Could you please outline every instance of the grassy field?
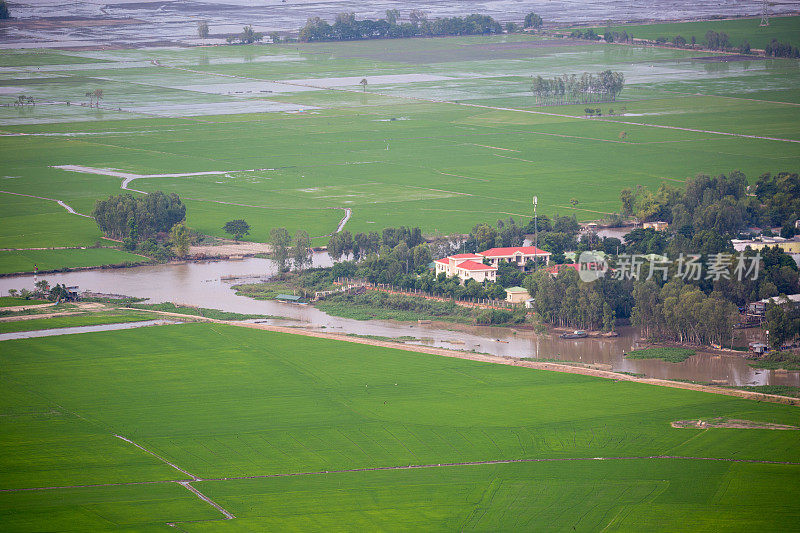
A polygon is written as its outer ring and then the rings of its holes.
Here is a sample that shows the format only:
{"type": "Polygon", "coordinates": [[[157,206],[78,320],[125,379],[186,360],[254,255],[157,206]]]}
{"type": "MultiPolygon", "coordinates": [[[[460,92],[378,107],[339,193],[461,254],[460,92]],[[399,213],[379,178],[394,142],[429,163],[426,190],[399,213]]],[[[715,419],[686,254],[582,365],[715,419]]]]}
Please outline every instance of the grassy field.
{"type": "Polygon", "coordinates": [[[188,479],[186,475],[113,435],[124,436],[205,481],[191,484],[238,518],[228,521],[175,483],[0,493],[0,516],[16,530],[65,529],[151,527],[177,521],[184,530],[321,529],[356,529],[497,530],[501,529],[728,530],[746,528],[779,531],[793,528],[800,518],[798,465],[732,462],[728,460],[800,461],[799,431],[672,428],[671,421],[719,417],[799,425],[797,408],[691,391],[430,356],[357,344],[207,324],[185,324],[131,330],[2,342],[0,349],[1,368],[0,489],[188,479]],[[346,472],[333,471],[514,459],[545,459],[549,461],[346,472]],[[318,471],[313,475],[219,480],[318,471]],[[658,455],[723,459],[650,459],[658,455]]]}
{"type": "Polygon", "coordinates": [[[627,353],[625,357],[632,359],[661,359],[668,362],[676,363],[684,361],[697,353],[693,350],[673,347],[654,347],[634,350],[627,353]]]}
{"type": "MultiPolygon", "coordinates": [[[[660,37],[664,37],[671,41],[677,35],[683,36],[687,41],[691,41],[691,36],[695,36],[698,43],[704,43],[706,31],[724,32],[728,34],[731,44],[738,47],[743,41],[748,40],[753,48],[762,49],[774,38],[783,43],[788,42],[796,46],[800,43],[800,17],[796,16],[769,17],[769,26],[764,27],[760,26],[761,17],[756,18],[669,23],[625,25],[615,25],[610,27],[612,32],[626,31],[636,38],[655,40],[660,37]]],[[[595,31],[602,35],[609,27],[595,27],[595,31]]]]}
{"type": "Polygon", "coordinates": [[[111,265],[143,263],[150,261],[145,257],[114,249],[106,248],[98,248],[94,249],[40,250],[0,251],[0,273],[8,273],[29,272],[33,271],[34,266],[38,266],[39,271],[58,270],[56,269],[111,265]]]}
{"type": "Polygon", "coordinates": [[[5,307],[30,306],[48,303],[47,301],[41,300],[28,299],[16,297],[6,296],[2,296],[0,299],[0,308],[5,307]]]}
{"type": "MultiPolygon", "coordinates": [[[[336,227],[346,208],[353,210],[346,228],[354,232],[414,224],[430,233],[465,232],[475,224],[512,216],[524,222],[531,216],[530,197],[538,194],[540,213],[571,213],[584,220],[597,219],[619,210],[619,189],[639,185],[658,186],[664,179],[675,185],[700,172],[714,174],[740,169],[753,180],[761,173],[796,170],[800,159],[797,130],[800,74],[795,60],[758,60],[719,64],[704,52],[540,39],[523,35],[210,48],[73,52],[69,56],[94,61],[62,68],[56,59],[38,69],[11,66],[0,75],[0,102],[10,103],[16,93],[30,95],[49,105],[22,108],[0,107],[0,147],[5,155],[0,191],[61,199],[80,213],[90,214],[96,200],[120,192],[121,178],[102,174],[104,168],[144,176],[129,183],[135,190],[178,192],[188,204],[188,225],[204,233],[223,237],[224,222],[243,217],[253,226],[250,239],[263,241],[274,226],[305,230],[321,244],[336,227]],[[530,90],[530,76],[605,70],[623,71],[628,84],[617,102],[595,105],[603,109],[603,118],[584,118],[584,106],[537,107],[530,90]],[[101,107],[87,107],[83,93],[99,87],[105,91],[101,107]],[[92,166],[99,174],[64,170],[62,165],[92,166]],[[367,77],[366,92],[357,82],[367,77]]],[[[69,214],[54,202],[0,193],[4,231],[0,232],[0,247],[19,248],[93,244],[100,236],[90,219],[69,214]]],[[[55,261],[75,264],[67,253],[55,261]]]]}
{"type": "Polygon", "coordinates": [[[4,322],[0,322],[0,333],[6,333],[47,329],[73,327],[144,321],[158,318],[149,313],[142,312],[120,311],[98,312],[38,319],[4,322]]]}

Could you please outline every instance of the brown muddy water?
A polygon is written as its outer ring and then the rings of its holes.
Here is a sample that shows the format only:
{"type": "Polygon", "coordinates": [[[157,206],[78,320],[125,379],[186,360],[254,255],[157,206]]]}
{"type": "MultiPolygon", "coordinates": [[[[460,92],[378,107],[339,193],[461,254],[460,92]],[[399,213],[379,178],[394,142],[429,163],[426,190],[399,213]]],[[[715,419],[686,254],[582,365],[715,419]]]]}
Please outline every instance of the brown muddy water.
{"type": "MultiPolygon", "coordinates": [[[[387,337],[414,337],[410,343],[511,357],[549,359],[607,365],[614,371],[629,372],[655,378],[712,381],[734,385],[800,385],[800,373],[754,369],[738,354],[722,355],[698,354],[681,363],[670,363],[658,360],[629,360],[622,355],[633,348],[640,339],[636,328],[621,328],[617,338],[564,340],[553,334],[537,334],[531,331],[507,328],[463,325],[444,323],[419,324],[382,320],[361,321],[330,316],[311,306],[256,300],[236,295],[231,288],[233,284],[256,281],[275,272],[273,263],[267,259],[250,258],[239,261],[221,261],[147,266],[124,269],[71,272],[40,276],[51,284],[60,283],[96,292],[122,294],[150,299],[152,303],[169,302],[239,312],[287,317],[269,323],[338,333],[387,337]]],[[[0,294],[5,294],[9,289],[34,288],[34,275],[0,278],[0,294]]],[[[314,255],[314,266],[330,266],[330,258],[323,252],[314,255]]]]}

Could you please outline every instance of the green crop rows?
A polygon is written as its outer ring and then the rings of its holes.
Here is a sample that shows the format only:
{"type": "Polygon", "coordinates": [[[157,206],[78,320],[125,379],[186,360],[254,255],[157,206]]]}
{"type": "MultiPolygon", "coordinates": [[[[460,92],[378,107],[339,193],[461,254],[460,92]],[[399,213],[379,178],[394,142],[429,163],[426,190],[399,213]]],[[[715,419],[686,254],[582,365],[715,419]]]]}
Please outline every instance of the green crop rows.
{"type": "MultiPolygon", "coordinates": [[[[245,218],[253,228],[250,239],[265,241],[271,228],[304,229],[322,244],[349,208],[353,211],[346,228],[354,232],[378,230],[386,226],[419,225],[428,233],[465,232],[476,223],[510,216],[523,221],[531,215],[530,197],[538,194],[540,213],[573,213],[582,220],[598,219],[619,210],[619,189],[639,185],[658,186],[664,179],[675,185],[698,173],[718,173],[741,169],[753,180],[763,172],[796,171],[800,158],[797,127],[800,72],[796,60],[761,60],[721,63],[705,52],[589,43],[554,42],[522,35],[333,43],[282,46],[205,47],[193,49],[125,50],[36,54],[36,64],[22,65],[26,53],[16,53],[0,76],[0,102],[9,103],[19,94],[34,96],[44,105],[0,108],[0,146],[5,156],[0,181],[0,206],[4,222],[0,248],[29,248],[94,244],[101,236],[89,219],[67,213],[55,202],[5,194],[10,192],[61,200],[80,213],[90,214],[95,200],[120,192],[121,177],[56,168],[70,164],[147,176],[216,172],[206,175],[140,178],[128,183],[132,190],[177,192],[187,201],[189,226],[209,235],[225,236],[221,225],[234,218],[245,218]],[[531,76],[605,70],[621,70],[628,82],[618,102],[591,105],[602,109],[603,117],[585,118],[584,106],[537,107],[529,88],[531,76]],[[102,87],[101,108],[89,107],[85,92],[102,87]],[[367,77],[366,92],[357,82],[367,77]]],[[[64,264],[80,262],[70,251],[56,251],[64,264]]]]}
{"type": "Polygon", "coordinates": [[[231,521],[175,483],[0,492],[0,517],[10,530],[158,528],[171,521],[188,531],[306,529],[536,530],[540,529],[613,530],[788,530],[799,522],[800,432],[751,429],[675,429],[671,421],[721,417],[795,425],[800,424],[797,408],[692,391],[453,359],[356,344],[209,324],[184,324],[131,330],[1,342],[0,489],[12,489],[188,480],[187,475],[113,435],[122,435],[203,480],[192,485],[237,517],[231,521]],[[496,461],[539,458],[547,461],[437,467],[447,463],[496,461]],[[336,471],[429,464],[429,468],[340,472],[336,471]],[[729,460],[777,461],[795,464],[767,464],[729,460]],[[301,473],[285,477],[246,478],[301,473]]]}

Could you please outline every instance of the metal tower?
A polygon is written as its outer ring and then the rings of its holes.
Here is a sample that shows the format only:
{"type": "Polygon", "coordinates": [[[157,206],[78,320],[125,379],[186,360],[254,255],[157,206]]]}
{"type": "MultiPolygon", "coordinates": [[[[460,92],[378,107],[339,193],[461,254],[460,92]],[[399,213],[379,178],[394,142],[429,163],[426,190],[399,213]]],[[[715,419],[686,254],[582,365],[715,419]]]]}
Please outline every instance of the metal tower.
{"type": "Polygon", "coordinates": [[[762,5],[762,14],[761,19],[760,26],[763,27],[769,26],[768,7],[768,0],[763,0],[762,5]]]}

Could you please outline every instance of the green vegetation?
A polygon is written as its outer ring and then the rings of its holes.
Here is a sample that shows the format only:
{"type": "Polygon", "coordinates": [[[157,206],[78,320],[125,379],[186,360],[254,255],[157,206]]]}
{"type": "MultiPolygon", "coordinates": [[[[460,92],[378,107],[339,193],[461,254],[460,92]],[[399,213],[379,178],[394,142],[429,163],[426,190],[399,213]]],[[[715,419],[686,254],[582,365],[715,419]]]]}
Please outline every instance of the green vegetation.
{"type": "Polygon", "coordinates": [[[18,297],[4,296],[0,298],[0,308],[7,307],[25,306],[29,306],[50,303],[44,300],[29,299],[18,297]]]}
{"type": "Polygon", "coordinates": [[[774,39],[782,42],[787,41],[797,45],[800,32],[800,16],[778,16],[769,18],[770,26],[763,27],[759,25],[761,18],[753,18],[672,23],[620,25],[613,25],[609,27],[597,27],[593,28],[595,32],[601,35],[607,32],[620,32],[625,31],[635,37],[655,41],[661,37],[672,43],[676,36],[682,36],[689,42],[694,35],[697,43],[703,43],[706,33],[710,31],[727,34],[732,45],[737,46],[747,40],[753,48],[763,49],[774,39]]]}
{"type": "Polygon", "coordinates": [[[258,283],[234,285],[232,288],[235,290],[237,295],[245,296],[260,300],[272,300],[281,294],[297,294],[298,286],[293,279],[288,280],[274,280],[264,283],[258,283]]]}
{"type": "Polygon", "coordinates": [[[737,388],[744,390],[761,393],[793,397],[800,397],[800,387],[785,385],[760,385],[758,386],[742,386],[737,388]]]}
{"type": "Polygon", "coordinates": [[[142,528],[175,521],[187,531],[238,529],[338,529],[344,524],[361,529],[525,529],[632,530],[686,527],[687,510],[693,514],[691,528],[786,530],[797,524],[800,469],[795,465],[647,458],[657,455],[797,462],[800,434],[790,431],[672,428],[671,421],[720,417],[792,425],[800,424],[797,408],[706,393],[426,355],[385,348],[219,325],[194,323],[120,331],[4,342],[0,357],[5,377],[0,385],[3,451],[0,455],[0,488],[15,488],[186,479],[184,475],[112,434],[121,434],[207,481],[192,484],[238,517],[230,522],[175,483],[0,493],[0,516],[16,530],[142,528]],[[333,473],[349,469],[517,459],[588,459],[333,473]],[[218,481],[214,478],[327,471],[331,474],[218,481]]]}
{"type": "Polygon", "coordinates": [[[47,318],[4,322],[0,322],[0,333],[4,333],[73,327],[113,324],[151,320],[157,317],[147,313],[116,310],[112,311],[85,313],[47,318]]]}
{"type": "Polygon", "coordinates": [[[417,10],[411,10],[408,23],[398,23],[399,12],[395,10],[387,10],[387,19],[371,20],[356,20],[354,13],[341,13],[337,15],[335,23],[331,25],[318,17],[309,18],[307,23],[299,32],[299,40],[306,42],[333,41],[344,41],[373,39],[423,37],[465,35],[498,34],[503,32],[502,26],[490,16],[475,14],[464,17],[438,17],[430,22],[425,13],[417,10]]]}
{"type": "Polygon", "coordinates": [[[750,363],[750,366],[757,368],[770,369],[772,370],[781,369],[792,371],[800,371],[800,354],[789,351],[770,351],[761,358],[750,363]]]}
{"type": "Polygon", "coordinates": [[[668,362],[675,363],[683,362],[690,357],[696,354],[695,350],[673,347],[654,347],[630,351],[625,356],[631,359],[660,359],[668,362]]]}
{"type": "Polygon", "coordinates": [[[476,310],[460,306],[451,301],[430,300],[418,297],[393,294],[377,291],[368,291],[362,294],[349,294],[333,295],[322,301],[315,303],[315,307],[331,315],[359,320],[388,319],[403,321],[434,320],[440,320],[467,323],[474,323],[476,316],[476,310]]]}
{"type": "MultiPolygon", "coordinates": [[[[316,244],[324,243],[350,207],[352,214],[345,227],[353,236],[414,223],[427,235],[465,233],[477,223],[513,217],[523,227],[531,217],[530,195],[539,195],[539,214],[575,214],[579,220],[605,218],[618,211],[617,192],[640,184],[655,190],[664,179],[677,184],[700,171],[712,176],[738,167],[752,181],[763,172],[794,171],[800,161],[800,147],[778,139],[796,140],[800,109],[783,102],[798,102],[798,72],[791,60],[710,64],[701,52],[542,40],[539,36],[516,34],[427,39],[377,40],[325,43],[158,50],[159,65],[150,64],[151,52],[140,50],[93,51],[92,56],[104,60],[80,70],[58,70],[58,62],[32,52],[4,52],[21,63],[4,74],[0,102],[12,105],[18,93],[60,105],[0,106],[0,149],[5,155],[1,191],[60,199],[80,213],[91,214],[96,201],[121,193],[119,172],[143,176],[127,183],[132,190],[178,194],[185,201],[187,226],[201,233],[226,237],[223,227],[230,220],[246,220],[252,229],[245,238],[265,242],[274,227],[284,227],[291,236],[304,229],[316,244]],[[538,75],[549,80],[564,72],[602,72],[621,72],[627,84],[615,103],[600,106],[602,117],[586,117],[585,106],[537,106],[530,81],[538,75]],[[51,67],[46,75],[32,74],[23,61],[26,53],[51,67]],[[102,108],[88,107],[85,94],[103,88],[102,108]],[[71,171],[62,165],[78,165],[101,171],[71,171]],[[305,90],[282,82],[300,79],[305,90]],[[675,146],[681,146],[681,158],[674,157],[675,146]],[[368,91],[357,83],[366,76],[368,91]],[[127,69],[133,61],[147,65],[127,69]]],[[[102,236],[90,219],[71,214],[52,201],[0,194],[0,247],[19,248],[94,245],[102,236]]],[[[97,264],[62,254],[51,268],[97,264]]],[[[26,260],[23,268],[0,268],[6,271],[31,270],[26,260]]]]}
{"type": "Polygon", "coordinates": [[[40,272],[55,271],[72,268],[126,265],[133,265],[151,262],[148,258],[123,251],[109,248],[100,248],[94,249],[89,248],[85,249],[49,250],[34,250],[0,251],[0,274],[32,272],[37,265],[40,272]]]}
{"type": "MultiPolygon", "coordinates": [[[[153,304],[133,303],[126,305],[131,308],[155,311],[161,311],[191,316],[197,316],[220,320],[246,320],[255,319],[284,318],[269,315],[249,314],[221,311],[221,310],[187,306],[167,302],[165,303],[153,304]]],[[[148,315],[148,318],[153,318],[155,315],[148,315]]]]}

